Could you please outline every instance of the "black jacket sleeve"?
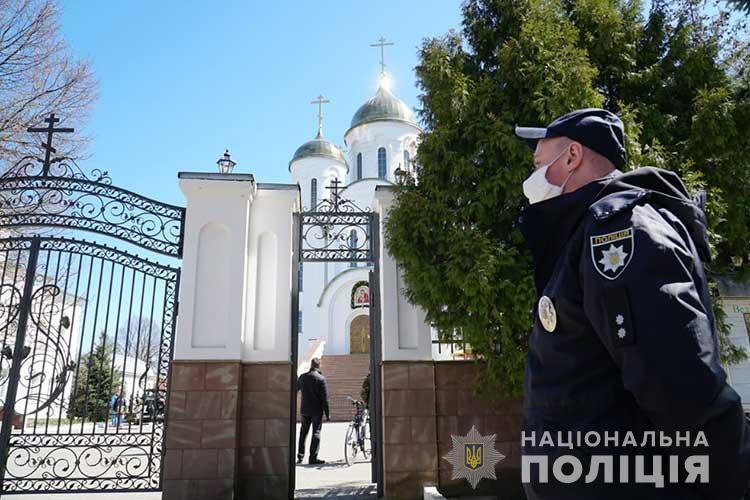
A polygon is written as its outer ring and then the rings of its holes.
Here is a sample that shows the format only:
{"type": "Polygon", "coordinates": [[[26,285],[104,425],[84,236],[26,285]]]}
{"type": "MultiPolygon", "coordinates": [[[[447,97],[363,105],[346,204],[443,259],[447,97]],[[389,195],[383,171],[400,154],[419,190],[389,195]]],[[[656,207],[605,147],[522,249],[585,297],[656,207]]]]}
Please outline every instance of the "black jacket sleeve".
{"type": "Polygon", "coordinates": [[[678,220],[648,204],[623,212],[607,220],[590,223],[585,232],[580,268],[585,313],[601,341],[620,370],[623,384],[658,432],[690,431],[691,440],[702,430],[709,446],[700,448],[700,454],[709,455],[709,484],[699,485],[707,498],[740,498],[746,487],[750,465],[750,442],[739,396],[726,382],[726,374],[720,365],[718,346],[703,268],[692,241],[678,220]],[[632,241],[625,239],[603,246],[616,254],[611,261],[604,261],[603,249],[595,245],[601,235],[619,235],[631,229],[632,241]]]}
{"type": "Polygon", "coordinates": [[[328,400],[328,396],[327,383],[325,378],[321,377],[319,388],[320,392],[319,395],[319,399],[321,403],[323,411],[328,419],[330,415],[328,400]]]}

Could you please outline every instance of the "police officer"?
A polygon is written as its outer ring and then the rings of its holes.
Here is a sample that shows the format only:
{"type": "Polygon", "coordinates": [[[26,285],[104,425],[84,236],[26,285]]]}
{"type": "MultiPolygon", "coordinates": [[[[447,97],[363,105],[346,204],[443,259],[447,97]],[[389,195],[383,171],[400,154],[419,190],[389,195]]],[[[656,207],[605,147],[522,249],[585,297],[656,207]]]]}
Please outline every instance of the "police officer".
{"type": "Polygon", "coordinates": [[[322,415],[326,414],[326,419],[330,422],[330,413],[328,401],[327,381],[320,371],[320,358],[312,358],[310,365],[310,369],[299,377],[296,389],[301,392],[302,398],[300,411],[301,415],[301,426],[298,444],[297,463],[301,464],[305,454],[305,444],[308,432],[312,426],[312,435],[310,445],[309,464],[313,465],[326,463],[318,457],[322,424],[322,415]]]}
{"type": "Polygon", "coordinates": [[[647,166],[622,174],[626,161],[624,127],[617,115],[602,109],[580,109],[558,118],[545,128],[516,127],[516,134],[534,146],[534,170],[522,187],[530,203],[518,220],[534,259],[538,299],[526,363],[522,446],[529,477],[523,481],[529,499],[742,499],[750,473],[750,435],[738,394],[726,383],[726,373],[720,365],[718,340],[703,263],[710,257],[702,195],[693,200],[676,173],[647,166]],[[669,456],[677,457],[678,470],[673,471],[669,456]],[[707,470],[703,465],[695,456],[707,457],[707,470]],[[688,478],[688,469],[702,474],[688,478]],[[577,472],[575,462],[583,465],[577,472]]]}

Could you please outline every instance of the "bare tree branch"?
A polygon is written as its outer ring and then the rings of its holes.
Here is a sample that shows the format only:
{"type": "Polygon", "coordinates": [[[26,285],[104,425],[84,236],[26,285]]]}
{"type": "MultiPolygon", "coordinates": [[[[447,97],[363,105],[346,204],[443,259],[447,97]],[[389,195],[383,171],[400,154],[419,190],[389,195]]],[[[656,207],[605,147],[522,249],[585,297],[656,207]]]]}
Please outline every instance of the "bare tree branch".
{"type": "Polygon", "coordinates": [[[115,353],[136,358],[147,363],[147,366],[152,367],[156,366],[160,352],[161,346],[161,327],[150,318],[134,316],[119,325],[117,332],[117,336],[115,353]]]}
{"type": "MultiPolygon", "coordinates": [[[[97,97],[97,86],[89,60],[73,58],[60,32],[59,25],[60,12],[57,0],[0,0],[0,168],[6,169],[24,155],[34,152],[42,140],[41,136],[26,132],[28,127],[44,125],[44,119],[52,110],[65,121],[65,126],[80,128],[87,121],[91,108],[97,97]]],[[[79,134],[59,138],[55,146],[59,154],[77,159],[83,156],[89,138],[79,134]]]]}

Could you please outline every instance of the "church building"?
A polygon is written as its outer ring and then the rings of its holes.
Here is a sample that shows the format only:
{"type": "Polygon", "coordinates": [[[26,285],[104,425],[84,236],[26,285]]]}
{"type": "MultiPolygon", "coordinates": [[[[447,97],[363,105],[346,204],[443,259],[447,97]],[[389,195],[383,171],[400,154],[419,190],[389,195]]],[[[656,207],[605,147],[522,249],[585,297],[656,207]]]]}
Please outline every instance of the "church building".
{"type": "MultiPolygon", "coordinates": [[[[411,108],[392,93],[388,87],[388,79],[383,69],[376,94],[358,108],[353,115],[350,126],[343,136],[346,152],[324,137],[319,113],[319,125],[316,137],[300,146],[295,152],[289,164],[289,171],[301,190],[303,210],[312,210],[332,194],[331,185],[338,184],[344,186],[339,192],[340,197],[365,210],[371,208],[376,186],[395,183],[397,168],[411,173],[420,129],[411,108]]],[[[364,263],[320,262],[306,262],[300,265],[298,286],[300,291],[299,352],[301,357],[317,339],[325,342],[325,356],[369,353],[369,307],[368,265],[364,263]]],[[[314,103],[321,105],[326,101],[320,96],[314,103]]]]}

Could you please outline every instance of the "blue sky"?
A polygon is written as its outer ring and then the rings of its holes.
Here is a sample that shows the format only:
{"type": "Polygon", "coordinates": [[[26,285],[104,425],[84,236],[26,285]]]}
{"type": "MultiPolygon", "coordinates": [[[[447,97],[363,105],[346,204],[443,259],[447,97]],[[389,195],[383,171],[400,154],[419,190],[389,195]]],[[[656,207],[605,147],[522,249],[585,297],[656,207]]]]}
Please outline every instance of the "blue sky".
{"type": "Polygon", "coordinates": [[[167,202],[185,204],[176,181],[178,171],[216,171],[216,161],[227,147],[238,164],[237,172],[253,173],[260,182],[290,182],[287,165],[296,147],[315,136],[317,107],[308,103],[320,93],[334,101],[325,107],[324,135],[339,145],[357,107],[374,94],[379,68],[379,49],[369,47],[382,35],[397,45],[386,48],[386,63],[394,81],[393,92],[413,107],[418,104],[413,69],[417,63],[417,50],[422,38],[441,35],[460,26],[460,2],[443,0],[306,2],[278,1],[220,1],[102,2],[70,0],[62,2],[61,30],[75,55],[91,58],[101,93],[86,131],[93,138],[84,167],[108,169],[115,184],[167,202]]]}

